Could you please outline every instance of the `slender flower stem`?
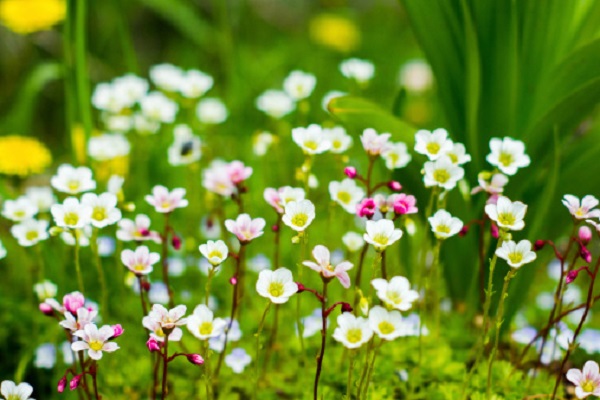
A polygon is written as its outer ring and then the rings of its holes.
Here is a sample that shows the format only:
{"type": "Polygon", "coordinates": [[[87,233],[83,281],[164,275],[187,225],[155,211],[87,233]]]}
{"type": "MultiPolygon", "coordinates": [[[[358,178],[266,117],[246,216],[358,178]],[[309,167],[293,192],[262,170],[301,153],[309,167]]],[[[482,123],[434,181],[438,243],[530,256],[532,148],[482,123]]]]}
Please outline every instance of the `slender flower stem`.
{"type": "Polygon", "coordinates": [[[173,291],[169,283],[169,275],[168,271],[169,267],[168,262],[169,231],[170,233],[169,219],[170,213],[165,213],[164,226],[164,231],[162,236],[161,259],[162,266],[163,280],[167,288],[169,297],[169,306],[170,308],[174,307],[173,291]]]}
{"type": "Polygon", "coordinates": [[[352,384],[353,372],[355,360],[355,353],[352,349],[349,352],[349,360],[350,364],[349,366],[347,382],[346,397],[347,400],[351,400],[352,390],[352,384]]]}
{"type": "MultiPolygon", "coordinates": [[[[423,352],[423,330],[424,322],[423,324],[427,303],[429,296],[434,297],[430,289],[431,281],[431,276],[433,273],[435,278],[437,272],[442,241],[438,239],[434,248],[434,256],[432,264],[425,272],[424,281],[424,294],[425,298],[421,304],[418,311],[419,319],[419,365],[421,365],[423,352]]],[[[439,319],[439,302],[436,294],[433,303],[433,308],[436,315],[435,316],[436,325],[440,331],[438,323],[439,319]]],[[[433,293],[437,292],[437,288],[434,288],[433,293]]]]}
{"type": "Polygon", "coordinates": [[[93,383],[94,393],[96,400],[100,400],[101,399],[99,395],[97,384],[97,369],[98,367],[96,363],[93,368],[94,368],[94,372],[90,375],[92,375],[93,383]]]}
{"type": "Polygon", "coordinates": [[[168,333],[165,332],[165,336],[163,354],[163,358],[162,391],[162,397],[161,395],[162,400],[165,400],[167,395],[168,383],[167,378],[168,380],[168,352],[169,336],[170,332],[168,333]]]}
{"type": "Polygon", "coordinates": [[[36,254],[36,256],[38,260],[38,268],[36,268],[36,273],[37,271],[35,278],[38,282],[41,282],[44,278],[45,274],[44,269],[45,271],[45,263],[44,258],[42,252],[41,243],[34,246],[36,254]]]}
{"type": "Polygon", "coordinates": [[[366,179],[365,182],[367,190],[366,198],[367,197],[371,197],[371,196],[373,192],[373,188],[371,187],[372,179],[372,174],[375,161],[377,157],[375,156],[369,156],[369,162],[366,179]]]}
{"type": "Polygon", "coordinates": [[[489,341],[489,320],[490,318],[489,313],[491,305],[491,301],[493,296],[493,279],[495,268],[497,262],[497,258],[496,251],[501,247],[503,240],[501,235],[498,240],[496,250],[493,255],[490,264],[490,268],[486,293],[486,299],[484,304],[483,317],[483,335],[484,347],[489,341]]]}
{"type": "Polygon", "coordinates": [[[143,316],[146,316],[148,312],[144,294],[145,291],[143,285],[143,277],[140,275],[137,276],[138,280],[140,297],[143,316]]]}
{"type": "Polygon", "coordinates": [[[369,244],[365,243],[362,248],[360,253],[359,258],[355,280],[355,298],[353,304],[353,308],[358,311],[359,298],[360,300],[359,292],[361,285],[361,280],[363,267],[366,254],[367,253],[369,244]]]}
{"type": "Polygon", "coordinates": [[[489,358],[488,364],[487,387],[486,394],[487,392],[487,399],[491,398],[492,370],[499,342],[500,335],[501,331],[501,327],[503,322],[504,306],[505,300],[508,295],[508,289],[510,281],[516,274],[516,270],[512,269],[507,273],[504,279],[504,283],[499,301],[498,311],[496,317],[496,331],[494,343],[489,358]]]}
{"type": "Polygon", "coordinates": [[[77,354],[81,370],[82,380],[81,380],[85,395],[87,399],[91,399],[91,395],[88,388],[85,370],[84,355],[83,351],[78,351],[77,354]]]}
{"type": "Polygon", "coordinates": [[[314,384],[313,392],[314,396],[314,400],[317,400],[318,396],[318,388],[326,346],[327,330],[327,288],[328,280],[323,279],[323,291],[322,295],[323,299],[322,304],[322,319],[321,342],[321,346],[320,353],[317,358],[317,365],[314,384]]]}
{"type": "Polygon", "coordinates": [[[208,270],[208,274],[207,279],[205,286],[205,303],[208,308],[210,296],[211,283],[214,276],[215,270],[219,266],[213,267],[215,266],[211,266],[208,270]]]}
{"type": "Polygon", "coordinates": [[[80,238],[81,232],[77,229],[73,229],[72,233],[75,239],[75,252],[74,259],[78,283],[79,291],[84,294],[85,292],[84,284],[81,271],[80,258],[80,238]]]}
{"type": "Polygon", "coordinates": [[[105,317],[108,312],[107,305],[107,289],[105,276],[101,260],[99,253],[98,244],[98,228],[94,228],[92,233],[91,242],[91,247],[93,254],[96,268],[98,276],[100,282],[101,292],[101,308],[105,314],[105,317]]]}
{"type": "Polygon", "coordinates": [[[384,250],[381,255],[381,264],[382,278],[387,280],[387,274],[386,257],[386,253],[384,250]]]}
{"type": "Polygon", "coordinates": [[[358,387],[358,396],[359,400],[361,398],[361,394],[363,390],[363,386],[368,372],[370,354],[374,346],[374,340],[371,340],[368,345],[366,350],[365,357],[364,365],[363,367],[361,376],[358,387]]]}
{"type": "Polygon", "coordinates": [[[151,400],[155,400],[158,391],[159,377],[158,378],[159,372],[159,368],[162,355],[161,354],[157,352],[155,358],[154,362],[153,375],[153,385],[151,395],[151,400]]]}
{"type": "MultiPolygon", "coordinates": [[[[302,366],[306,365],[306,358],[304,338],[304,325],[301,318],[301,296],[296,296],[296,321],[298,329],[298,335],[300,343],[301,351],[301,364],[302,366]]],[[[301,238],[301,254],[300,261],[298,264],[298,276],[300,281],[302,281],[302,276],[303,268],[302,261],[306,260],[306,255],[308,244],[308,239],[305,231],[301,238]]]]}
{"type": "Polygon", "coordinates": [[[265,376],[270,362],[277,338],[279,319],[280,307],[277,305],[275,305],[275,312],[273,326],[269,340],[264,362],[263,366],[262,379],[265,376]]]}
{"type": "MultiPolygon", "coordinates": [[[[374,348],[372,360],[369,366],[368,365],[368,370],[366,383],[364,387],[364,394],[362,398],[366,399],[367,397],[369,386],[372,379],[372,375],[374,370],[375,362],[376,358],[383,343],[383,339],[381,339],[378,345],[374,348]]],[[[373,339],[373,344],[375,340],[376,339],[373,339]]]]}
{"type": "Polygon", "coordinates": [[[260,378],[260,364],[259,360],[260,346],[260,336],[264,327],[265,320],[269,310],[271,306],[271,301],[269,301],[262,315],[258,328],[256,335],[255,333],[256,338],[255,357],[255,377],[254,398],[258,400],[258,389],[260,378]]]}

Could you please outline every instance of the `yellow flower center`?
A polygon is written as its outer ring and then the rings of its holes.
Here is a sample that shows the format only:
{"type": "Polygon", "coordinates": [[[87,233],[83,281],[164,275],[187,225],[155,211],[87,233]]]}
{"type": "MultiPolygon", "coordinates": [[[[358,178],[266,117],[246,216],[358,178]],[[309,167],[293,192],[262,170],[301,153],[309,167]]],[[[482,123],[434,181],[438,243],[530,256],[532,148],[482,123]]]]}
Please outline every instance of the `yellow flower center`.
{"type": "Polygon", "coordinates": [[[215,250],[208,254],[208,258],[210,259],[215,258],[223,258],[223,254],[219,251],[215,250]]]}
{"type": "Polygon", "coordinates": [[[499,163],[506,167],[510,165],[514,162],[514,159],[511,153],[501,152],[498,158],[499,163]]]}
{"type": "Polygon", "coordinates": [[[71,226],[76,225],[79,221],[79,216],[77,213],[73,212],[69,212],[64,214],[64,223],[71,226]]]}
{"type": "Polygon", "coordinates": [[[438,153],[440,149],[440,147],[439,143],[435,142],[429,142],[426,146],[427,152],[434,155],[438,153]]]}
{"type": "Polygon", "coordinates": [[[102,350],[103,346],[103,343],[98,341],[90,341],[89,344],[90,349],[95,350],[93,351],[98,351],[102,350]]]}
{"type": "Polygon", "coordinates": [[[298,213],[291,218],[291,224],[298,227],[302,227],[307,223],[308,219],[308,215],[304,213],[298,213]]]}
{"type": "Polygon", "coordinates": [[[583,217],[585,214],[583,210],[581,209],[583,208],[578,208],[576,212],[575,211],[575,216],[578,217],[583,217]]]}
{"type": "Polygon", "coordinates": [[[269,294],[274,297],[279,297],[283,295],[284,291],[284,285],[280,282],[271,282],[268,290],[269,294]]]}
{"type": "Polygon", "coordinates": [[[304,142],[304,147],[313,151],[314,151],[318,148],[318,144],[317,142],[312,140],[309,140],[304,142]]]}
{"type": "Polygon", "coordinates": [[[396,164],[397,163],[399,159],[399,155],[396,153],[388,153],[387,156],[389,160],[390,160],[392,164],[396,164]]]}
{"type": "Polygon", "coordinates": [[[341,148],[342,146],[342,144],[340,140],[334,140],[332,143],[332,148],[336,150],[341,148]]]}
{"type": "Polygon", "coordinates": [[[458,161],[458,156],[456,154],[452,153],[447,153],[447,155],[450,159],[452,163],[456,164],[458,161]]]}
{"type": "Polygon", "coordinates": [[[199,330],[200,335],[209,335],[211,334],[213,330],[213,326],[212,322],[204,322],[200,325],[199,330]]]}
{"type": "Polygon", "coordinates": [[[161,327],[158,327],[156,331],[155,330],[155,334],[159,337],[165,337],[165,333],[163,331],[161,327]]]}
{"type": "Polygon", "coordinates": [[[596,387],[596,386],[593,381],[589,380],[585,380],[587,381],[583,381],[581,385],[582,390],[587,393],[593,393],[596,387]]]}
{"type": "Polygon", "coordinates": [[[348,204],[351,200],[351,195],[347,192],[343,191],[339,191],[341,192],[338,192],[337,197],[340,202],[344,204],[348,204]]]}
{"type": "Polygon", "coordinates": [[[92,218],[97,221],[102,221],[106,219],[108,215],[107,214],[106,209],[103,207],[94,207],[92,215],[92,218]]]}
{"type": "Polygon", "coordinates": [[[523,259],[523,257],[522,253],[517,252],[513,252],[508,254],[508,258],[511,263],[516,264],[520,263],[523,259]]]}
{"type": "Polygon", "coordinates": [[[394,291],[388,291],[386,294],[388,301],[396,305],[401,303],[403,299],[402,298],[400,292],[394,291]]]}
{"type": "Polygon", "coordinates": [[[383,321],[379,323],[378,327],[381,334],[386,335],[393,333],[395,331],[395,327],[390,322],[386,321],[383,321]]]}
{"type": "Polygon", "coordinates": [[[29,241],[32,241],[38,238],[39,236],[37,231],[29,231],[25,234],[25,238],[29,241]]]}
{"type": "Polygon", "coordinates": [[[450,232],[450,227],[447,225],[438,225],[436,228],[436,232],[445,234],[449,234],[450,232]]]}
{"type": "Polygon", "coordinates": [[[14,217],[19,219],[25,217],[26,214],[24,210],[18,210],[13,213],[13,215],[14,217]]]}
{"type": "Polygon", "coordinates": [[[70,191],[76,191],[78,190],[80,186],[80,182],[76,180],[72,180],[67,183],[67,186],[70,191]]]}
{"type": "Polygon", "coordinates": [[[388,244],[389,240],[389,238],[385,235],[380,233],[375,235],[374,234],[373,240],[374,242],[383,246],[385,246],[388,244]]]}
{"type": "Polygon", "coordinates": [[[162,201],[161,208],[169,208],[171,207],[171,203],[167,201],[164,201],[163,203],[162,201]]]}
{"type": "Polygon", "coordinates": [[[444,169],[438,169],[433,172],[433,179],[437,182],[441,183],[445,183],[450,179],[450,175],[448,171],[444,169]]]}
{"type": "Polygon", "coordinates": [[[142,264],[136,264],[133,269],[136,271],[142,271],[146,269],[146,266],[142,264]]]}
{"type": "Polygon", "coordinates": [[[498,216],[498,222],[503,225],[510,226],[514,224],[516,220],[515,216],[511,213],[500,213],[498,216]]]}
{"type": "Polygon", "coordinates": [[[362,338],[362,330],[358,328],[348,329],[346,336],[346,338],[348,342],[354,344],[359,342],[362,338]]]}

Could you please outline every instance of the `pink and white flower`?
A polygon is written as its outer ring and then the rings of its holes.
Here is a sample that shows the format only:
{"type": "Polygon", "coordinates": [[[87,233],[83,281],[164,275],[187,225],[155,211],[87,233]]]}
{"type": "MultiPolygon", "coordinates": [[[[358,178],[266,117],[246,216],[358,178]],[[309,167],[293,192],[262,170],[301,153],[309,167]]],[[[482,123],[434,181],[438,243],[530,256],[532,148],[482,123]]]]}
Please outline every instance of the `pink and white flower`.
{"type": "Polygon", "coordinates": [[[180,305],[170,310],[159,304],[154,304],[149,314],[142,319],[143,326],[151,331],[151,336],[156,340],[161,342],[165,340],[166,332],[169,332],[169,341],[177,341],[181,340],[182,334],[182,330],[178,327],[187,323],[187,318],[183,318],[187,309],[185,305],[180,305]]]}
{"type": "Polygon", "coordinates": [[[119,346],[114,342],[108,341],[115,336],[114,329],[109,325],[105,325],[98,329],[96,325],[92,323],[88,323],[82,330],[79,330],[73,334],[83,339],[75,342],[71,345],[72,350],[76,352],[81,351],[88,350],[89,357],[94,360],[100,360],[103,355],[102,351],[109,352],[113,352],[119,349],[119,346]]]}
{"type": "Polygon", "coordinates": [[[122,251],[121,256],[121,260],[126,267],[137,276],[146,275],[150,274],[153,270],[153,265],[157,263],[160,259],[160,255],[154,252],[150,252],[147,246],[139,246],[134,251],[127,249],[122,251]]]}
{"type": "Polygon", "coordinates": [[[419,211],[416,205],[416,199],[414,196],[401,193],[392,195],[392,206],[395,214],[402,215],[409,214],[413,214],[419,211]]]}
{"type": "Polygon", "coordinates": [[[262,218],[258,218],[252,219],[249,215],[244,213],[238,216],[235,220],[229,219],[225,221],[225,226],[228,231],[236,236],[241,243],[247,243],[256,238],[262,236],[264,232],[263,230],[266,224],[265,220],[262,218]]]}
{"type": "Polygon", "coordinates": [[[581,220],[583,219],[596,218],[600,217],[600,209],[595,209],[600,202],[595,196],[589,195],[584,196],[581,200],[578,197],[568,194],[564,196],[562,202],[569,211],[574,218],[581,220]]]}
{"type": "Polygon", "coordinates": [[[138,214],[135,219],[135,221],[128,219],[123,219],[119,221],[118,226],[119,228],[116,233],[117,239],[125,242],[130,241],[140,241],[151,240],[157,243],[161,242],[160,234],[155,231],[150,231],[151,220],[146,214],[138,214]]]}
{"type": "Polygon", "coordinates": [[[184,199],[186,192],[185,188],[177,188],[170,191],[165,187],[161,185],[156,185],[152,191],[152,195],[146,195],[145,199],[150,205],[154,206],[156,211],[160,213],[169,213],[173,211],[177,208],[185,208],[188,204],[188,200],[184,199]]]}
{"type": "Polygon", "coordinates": [[[74,332],[81,330],[88,324],[92,323],[96,317],[98,313],[96,310],[86,308],[82,306],[77,310],[76,314],[77,318],[70,312],[64,312],[65,319],[59,323],[63,328],[70,330],[74,332]]]}
{"type": "Polygon", "coordinates": [[[208,190],[219,195],[228,197],[237,192],[236,186],[231,179],[231,176],[229,172],[229,164],[219,159],[212,161],[210,165],[204,170],[203,174],[202,185],[208,190]]]}
{"type": "Polygon", "coordinates": [[[287,204],[292,201],[299,201],[305,199],[305,193],[304,189],[300,188],[296,188],[288,186],[285,186],[278,189],[270,188],[266,188],[264,191],[263,196],[266,202],[270,205],[280,214],[284,214],[284,209],[287,204]]]}
{"type": "Polygon", "coordinates": [[[323,245],[316,245],[312,252],[314,259],[318,262],[304,261],[302,264],[320,273],[324,278],[329,279],[336,277],[344,288],[350,288],[350,278],[347,271],[353,268],[353,264],[348,261],[343,261],[336,266],[331,265],[331,255],[329,250],[323,245]]]}
{"type": "Polygon", "coordinates": [[[376,156],[381,154],[387,150],[390,145],[389,138],[390,140],[391,134],[387,133],[378,134],[375,130],[371,128],[366,128],[360,138],[364,149],[368,154],[372,156],[376,156]]]}
{"type": "Polygon", "coordinates": [[[238,185],[242,182],[249,178],[252,174],[254,168],[245,166],[241,161],[236,160],[228,164],[226,168],[228,174],[231,181],[234,185],[238,185]]]}
{"type": "Polygon", "coordinates": [[[590,396],[600,397],[600,378],[599,365],[594,361],[587,361],[584,365],[583,370],[575,369],[576,368],[569,369],[566,375],[567,379],[575,385],[575,394],[579,400],[590,396]]]}

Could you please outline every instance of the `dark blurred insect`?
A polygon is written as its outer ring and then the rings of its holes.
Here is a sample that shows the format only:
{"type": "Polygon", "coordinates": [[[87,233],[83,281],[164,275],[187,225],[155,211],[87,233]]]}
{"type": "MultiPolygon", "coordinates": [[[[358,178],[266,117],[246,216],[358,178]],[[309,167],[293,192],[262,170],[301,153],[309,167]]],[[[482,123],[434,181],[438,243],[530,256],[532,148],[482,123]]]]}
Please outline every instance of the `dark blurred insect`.
{"type": "Polygon", "coordinates": [[[181,156],[186,156],[190,154],[192,152],[193,148],[193,142],[190,141],[183,144],[180,151],[181,156]]]}

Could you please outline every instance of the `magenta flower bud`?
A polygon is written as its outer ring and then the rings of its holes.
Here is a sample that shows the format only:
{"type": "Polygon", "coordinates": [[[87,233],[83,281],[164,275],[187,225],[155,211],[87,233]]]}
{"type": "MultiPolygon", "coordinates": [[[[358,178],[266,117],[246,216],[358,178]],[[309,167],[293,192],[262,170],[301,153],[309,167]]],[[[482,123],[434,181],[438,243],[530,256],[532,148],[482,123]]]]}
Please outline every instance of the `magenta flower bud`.
{"type": "Polygon", "coordinates": [[[344,168],[344,173],[348,178],[352,179],[356,178],[357,175],[357,171],[355,167],[354,167],[349,166],[344,168]]]}
{"type": "Polygon", "coordinates": [[[149,351],[151,352],[155,352],[160,350],[160,346],[157,340],[152,337],[150,337],[146,343],[146,345],[149,351]]]}
{"type": "Polygon", "coordinates": [[[302,283],[298,282],[296,282],[298,289],[297,293],[300,293],[306,290],[306,288],[302,283]]]}
{"type": "Polygon", "coordinates": [[[59,393],[63,393],[66,387],[67,382],[67,378],[65,374],[59,381],[57,386],[57,390],[59,393]]]}
{"type": "Polygon", "coordinates": [[[76,314],[78,309],[84,306],[85,300],[84,295],[79,292],[73,292],[68,294],[63,297],[63,304],[66,310],[72,313],[72,314],[76,314]]]}
{"type": "Polygon", "coordinates": [[[590,263],[592,259],[592,256],[589,250],[583,245],[581,245],[580,248],[580,256],[586,263],[590,263]]]}
{"type": "Polygon", "coordinates": [[[198,354],[187,354],[186,356],[189,362],[195,365],[200,365],[204,364],[204,359],[198,354]]]}
{"type": "Polygon", "coordinates": [[[374,215],[377,206],[373,198],[367,198],[363,200],[356,206],[357,211],[357,215],[360,217],[370,217],[374,215]]]}
{"type": "Polygon", "coordinates": [[[124,330],[120,324],[117,324],[112,326],[113,332],[114,332],[112,337],[113,339],[118,337],[122,335],[124,332],[124,330]]]}
{"type": "Polygon", "coordinates": [[[70,382],[69,387],[71,391],[75,389],[79,386],[80,381],[82,377],[82,374],[78,375],[75,375],[70,382]]]}
{"type": "Polygon", "coordinates": [[[469,226],[468,225],[464,225],[461,229],[458,234],[461,238],[462,237],[466,236],[469,230],[469,226]]]}
{"type": "Polygon", "coordinates": [[[171,242],[173,247],[175,250],[179,250],[181,247],[182,242],[180,237],[176,235],[174,235],[171,242]]]}
{"type": "Polygon", "coordinates": [[[150,233],[149,229],[145,228],[141,228],[140,230],[139,228],[139,234],[140,232],[141,236],[145,237],[149,235],[150,235],[150,233]]]}
{"type": "Polygon", "coordinates": [[[388,188],[393,191],[398,192],[402,190],[402,185],[397,181],[392,181],[388,182],[388,188]]]}
{"type": "Polygon", "coordinates": [[[498,227],[493,221],[490,227],[491,234],[493,238],[498,239],[499,235],[499,231],[498,227]]]}
{"type": "Polygon", "coordinates": [[[578,270],[574,270],[567,273],[565,280],[566,283],[569,284],[571,283],[577,278],[580,271],[580,269],[576,269],[578,270]]]}
{"type": "Polygon", "coordinates": [[[273,225],[271,228],[273,232],[278,232],[279,230],[279,226],[277,225],[273,225]]]}
{"type": "Polygon", "coordinates": [[[150,282],[146,281],[147,280],[142,280],[141,283],[141,289],[144,291],[148,292],[150,290],[151,286],[150,282]]]}
{"type": "Polygon", "coordinates": [[[547,243],[543,240],[536,240],[534,244],[534,250],[537,251],[541,250],[545,245],[547,243]]]}
{"type": "Polygon", "coordinates": [[[52,316],[54,312],[53,308],[48,304],[46,303],[40,303],[39,305],[39,309],[44,315],[48,316],[52,316]]]}
{"type": "Polygon", "coordinates": [[[592,233],[591,229],[587,226],[584,225],[579,228],[578,235],[579,239],[583,245],[586,245],[591,241],[592,237],[592,233]]]}
{"type": "Polygon", "coordinates": [[[348,303],[344,302],[341,306],[341,311],[342,313],[347,312],[352,312],[353,310],[352,306],[348,303]]]}
{"type": "Polygon", "coordinates": [[[232,276],[229,281],[231,285],[237,285],[238,281],[237,277],[236,276],[232,276]]]}
{"type": "Polygon", "coordinates": [[[408,195],[401,193],[403,194],[394,195],[393,207],[395,214],[400,215],[412,214],[418,212],[418,208],[416,206],[416,199],[413,195],[408,195]]]}

